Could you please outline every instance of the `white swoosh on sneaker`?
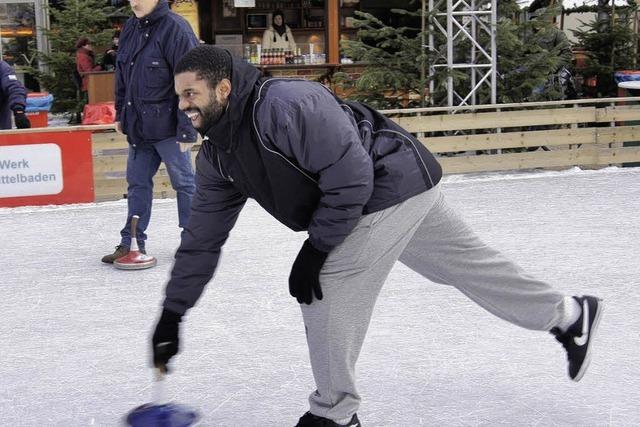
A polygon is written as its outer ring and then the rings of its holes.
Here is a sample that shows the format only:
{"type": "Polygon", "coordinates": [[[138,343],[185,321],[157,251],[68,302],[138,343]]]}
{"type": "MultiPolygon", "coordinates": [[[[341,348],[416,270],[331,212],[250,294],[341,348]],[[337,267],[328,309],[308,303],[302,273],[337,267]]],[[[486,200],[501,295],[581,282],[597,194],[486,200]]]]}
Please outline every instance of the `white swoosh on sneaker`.
{"type": "Polygon", "coordinates": [[[578,337],[574,337],[574,343],[578,346],[583,346],[587,343],[589,336],[589,305],[586,297],[583,302],[583,316],[582,331],[582,335],[578,337]]]}

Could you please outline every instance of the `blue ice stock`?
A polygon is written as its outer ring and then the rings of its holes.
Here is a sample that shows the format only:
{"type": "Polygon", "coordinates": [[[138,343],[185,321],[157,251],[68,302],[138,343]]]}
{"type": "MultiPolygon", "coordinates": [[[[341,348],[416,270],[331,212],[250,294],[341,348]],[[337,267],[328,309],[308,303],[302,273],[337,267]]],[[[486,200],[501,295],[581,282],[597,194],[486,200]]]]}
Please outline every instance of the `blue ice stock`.
{"type": "Polygon", "coordinates": [[[188,427],[193,425],[199,418],[199,414],[195,410],[179,404],[168,403],[166,404],[147,404],[137,407],[128,414],[126,420],[128,425],[132,427],[188,427]]]}

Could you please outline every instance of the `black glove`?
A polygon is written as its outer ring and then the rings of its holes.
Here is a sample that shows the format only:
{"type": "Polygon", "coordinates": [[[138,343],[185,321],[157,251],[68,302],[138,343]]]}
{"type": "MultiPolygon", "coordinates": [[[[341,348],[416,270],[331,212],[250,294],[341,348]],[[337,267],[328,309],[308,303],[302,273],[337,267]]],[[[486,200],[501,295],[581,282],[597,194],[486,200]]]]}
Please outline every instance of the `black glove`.
{"type": "Polygon", "coordinates": [[[31,126],[31,124],[29,120],[24,111],[24,110],[20,109],[16,109],[15,111],[14,109],[14,118],[15,124],[18,129],[23,129],[32,127],[31,126]]]}
{"type": "Polygon", "coordinates": [[[303,245],[292,267],[289,279],[289,287],[290,295],[297,299],[298,303],[312,304],[313,293],[318,300],[322,300],[323,296],[319,280],[319,273],[328,255],[328,253],[319,250],[313,247],[309,240],[306,240],[303,245]]]}
{"type": "Polygon", "coordinates": [[[179,324],[183,316],[163,308],[162,314],[156,326],[152,339],[153,365],[164,373],[168,372],[167,364],[172,357],[178,353],[179,347],[179,324]]]}

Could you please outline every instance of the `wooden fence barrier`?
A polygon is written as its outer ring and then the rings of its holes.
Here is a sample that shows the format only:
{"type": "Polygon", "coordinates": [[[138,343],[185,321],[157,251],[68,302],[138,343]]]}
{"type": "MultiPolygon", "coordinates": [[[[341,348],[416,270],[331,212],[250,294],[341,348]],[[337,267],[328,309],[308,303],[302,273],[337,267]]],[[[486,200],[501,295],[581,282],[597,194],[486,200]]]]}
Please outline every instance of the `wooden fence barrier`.
{"type": "Polygon", "coordinates": [[[389,110],[382,111],[406,129],[418,136],[421,142],[438,155],[446,173],[460,173],[539,168],[560,168],[574,166],[602,167],[614,164],[640,163],[640,97],[622,98],[592,99],[531,103],[487,105],[447,108],[443,107],[419,109],[389,110]],[[534,149],[546,146],[546,150],[534,149]]]}
{"type": "MultiPolygon", "coordinates": [[[[640,140],[640,103],[640,97],[634,97],[513,104],[504,104],[460,107],[393,110],[382,111],[418,137],[431,151],[437,154],[446,173],[459,173],[540,168],[562,168],[574,166],[603,167],[608,165],[640,162],[640,146],[630,146],[640,140]],[[546,147],[550,150],[526,151],[529,147],[546,147]]],[[[128,146],[123,135],[102,129],[93,134],[94,176],[96,201],[120,199],[126,195],[126,163],[128,146]]],[[[163,165],[154,180],[154,197],[175,197],[166,171],[163,165]]],[[[197,143],[192,152],[194,158],[199,147],[197,143]]]]}
{"type": "MultiPolygon", "coordinates": [[[[93,139],[94,176],[96,201],[115,200],[126,197],[127,190],[126,177],[126,169],[128,150],[128,144],[124,135],[116,133],[113,129],[108,131],[94,132],[93,139]]],[[[162,163],[158,172],[154,178],[154,198],[160,198],[175,197],[175,192],[172,188],[164,163],[162,163]]],[[[192,157],[194,161],[199,146],[199,142],[192,148],[192,157]]]]}

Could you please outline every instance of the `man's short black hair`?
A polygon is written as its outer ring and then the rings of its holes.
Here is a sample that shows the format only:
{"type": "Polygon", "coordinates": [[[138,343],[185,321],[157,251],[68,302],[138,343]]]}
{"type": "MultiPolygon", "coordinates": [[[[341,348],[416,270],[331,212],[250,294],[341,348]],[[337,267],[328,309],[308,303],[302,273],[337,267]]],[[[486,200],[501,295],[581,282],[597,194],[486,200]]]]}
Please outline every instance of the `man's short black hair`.
{"type": "Polygon", "coordinates": [[[227,50],[210,45],[202,45],[191,50],[186,54],[182,58],[177,65],[174,72],[175,75],[186,72],[194,72],[198,77],[207,81],[209,88],[214,89],[222,79],[227,79],[231,80],[231,70],[232,66],[231,55],[227,50]]]}

